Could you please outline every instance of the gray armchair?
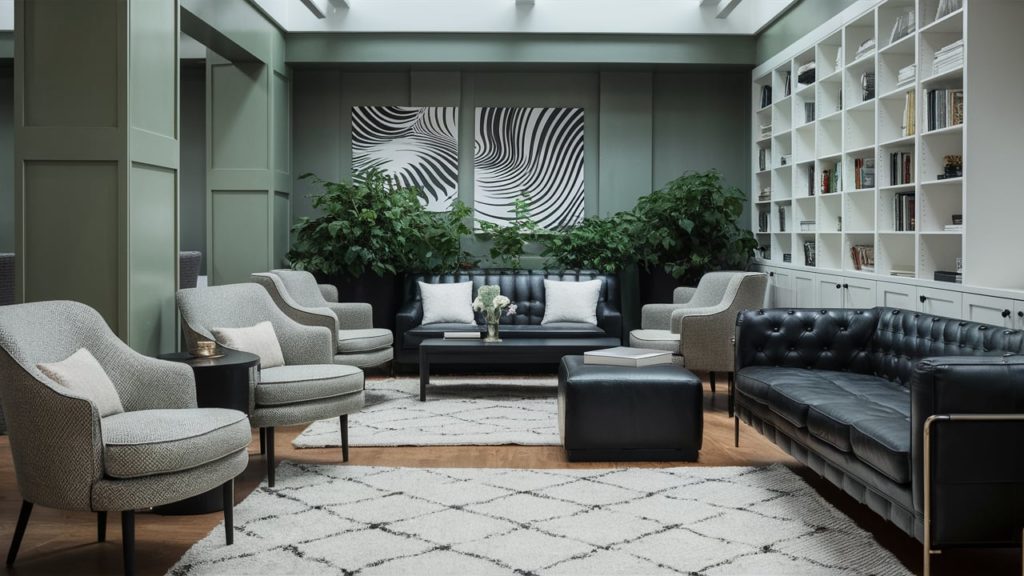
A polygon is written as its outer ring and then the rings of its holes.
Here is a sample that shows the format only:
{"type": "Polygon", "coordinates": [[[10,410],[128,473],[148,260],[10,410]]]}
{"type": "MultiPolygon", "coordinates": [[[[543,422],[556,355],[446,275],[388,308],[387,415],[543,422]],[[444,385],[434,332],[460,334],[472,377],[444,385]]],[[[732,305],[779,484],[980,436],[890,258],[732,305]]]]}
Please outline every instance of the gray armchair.
{"type": "Polygon", "coordinates": [[[193,288],[197,287],[199,274],[201,269],[202,257],[202,253],[197,251],[181,251],[179,254],[179,289],[189,288],[193,288]]]}
{"type": "Polygon", "coordinates": [[[125,573],[134,571],[134,510],[173,503],[222,486],[224,498],[225,530],[228,544],[232,544],[233,479],[247,467],[251,431],[243,413],[227,409],[197,408],[193,372],[189,366],[141,356],[118,339],[96,311],[79,302],[53,301],[0,307],[0,393],[7,420],[16,476],[23,503],[7,559],[8,567],[14,562],[34,504],[66,510],[98,512],[98,541],[105,541],[107,511],[121,511],[125,573]],[[94,356],[115,387],[126,412],[101,418],[96,405],[84,396],[52,381],[37,368],[37,364],[64,360],[83,347],[94,356]]]}
{"type": "Polygon", "coordinates": [[[762,308],[767,287],[767,276],[762,273],[729,271],[704,274],[696,288],[676,288],[673,304],[649,304],[642,308],[641,329],[630,332],[630,346],[671,351],[677,355],[675,361],[693,370],[708,371],[713,394],[716,382],[716,372],[727,372],[729,380],[729,411],[731,417],[733,408],[734,335],[737,315],[741,310],[762,308]]]}
{"type": "Polygon", "coordinates": [[[308,272],[285,269],[251,275],[253,281],[264,287],[280,309],[292,319],[306,325],[327,327],[334,335],[335,363],[367,368],[384,365],[393,359],[393,333],[387,329],[372,327],[372,307],[365,303],[338,303],[337,290],[332,286],[318,285],[313,275],[308,272]]]}
{"type": "Polygon", "coordinates": [[[274,487],[274,428],[278,426],[301,424],[332,417],[340,418],[343,461],[348,461],[348,415],[361,409],[364,404],[364,380],[362,370],[352,366],[333,364],[335,347],[331,336],[333,330],[320,326],[307,326],[290,319],[275,304],[266,290],[252,283],[246,283],[191,289],[178,290],[177,303],[182,316],[185,338],[190,348],[199,340],[214,340],[211,329],[248,327],[264,321],[271,322],[284,356],[285,366],[260,369],[260,378],[250,391],[249,419],[252,426],[260,429],[261,453],[265,452],[267,460],[268,484],[274,487]]]}

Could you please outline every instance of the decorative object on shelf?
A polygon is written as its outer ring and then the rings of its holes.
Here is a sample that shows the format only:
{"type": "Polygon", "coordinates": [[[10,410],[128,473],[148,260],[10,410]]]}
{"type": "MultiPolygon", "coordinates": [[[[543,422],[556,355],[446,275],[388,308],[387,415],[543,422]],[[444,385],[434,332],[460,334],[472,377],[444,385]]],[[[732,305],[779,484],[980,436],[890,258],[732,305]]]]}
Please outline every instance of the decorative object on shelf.
{"type": "Polygon", "coordinates": [[[816,64],[813,60],[799,66],[797,72],[797,80],[799,84],[806,86],[814,83],[816,79],[816,64]]]}
{"type": "Polygon", "coordinates": [[[804,247],[805,265],[809,267],[814,267],[816,264],[816,242],[812,240],[804,241],[804,247]]]}
{"type": "Polygon", "coordinates": [[[352,169],[357,172],[374,168],[390,174],[399,186],[417,189],[420,201],[428,211],[448,211],[458,196],[458,107],[356,106],[351,108],[352,122],[352,169]]]}
{"type": "Polygon", "coordinates": [[[944,179],[962,177],[963,175],[963,164],[962,155],[947,155],[943,157],[944,163],[944,172],[936,177],[939,179],[944,179]]]}
{"type": "Polygon", "coordinates": [[[516,305],[512,304],[509,298],[500,294],[500,285],[484,285],[478,291],[478,295],[472,304],[473,310],[482,313],[486,322],[487,334],[483,341],[488,342],[500,342],[499,326],[502,313],[507,310],[506,315],[512,317],[516,312],[516,305]]]}
{"type": "Polygon", "coordinates": [[[837,226],[836,231],[837,231],[841,232],[843,228],[842,216],[837,216],[837,226]]]}
{"type": "Polygon", "coordinates": [[[961,256],[957,256],[956,258],[955,256],[955,270],[957,274],[962,274],[963,270],[962,258],[961,256]]]}
{"type": "Polygon", "coordinates": [[[865,72],[861,74],[860,81],[862,92],[862,101],[866,102],[873,99],[875,96],[875,72],[865,72]]]}
{"type": "Polygon", "coordinates": [[[779,226],[778,232],[786,232],[786,211],[785,206],[781,205],[778,208],[779,222],[779,226]]]}
{"type": "Polygon", "coordinates": [[[200,340],[195,343],[195,349],[191,351],[194,356],[201,357],[213,357],[216,353],[217,349],[217,345],[215,341],[205,340],[200,340]]]}
{"type": "Polygon", "coordinates": [[[792,261],[792,254],[788,252],[784,253],[783,254],[783,262],[786,263],[791,263],[792,261]]]}
{"type": "Polygon", "coordinates": [[[495,107],[477,107],[476,111],[474,167],[474,210],[477,223],[488,222],[503,225],[517,217],[513,194],[518,191],[528,193],[531,199],[529,216],[543,229],[554,230],[577,224],[584,219],[584,109],[568,107],[531,108],[495,107]]]}

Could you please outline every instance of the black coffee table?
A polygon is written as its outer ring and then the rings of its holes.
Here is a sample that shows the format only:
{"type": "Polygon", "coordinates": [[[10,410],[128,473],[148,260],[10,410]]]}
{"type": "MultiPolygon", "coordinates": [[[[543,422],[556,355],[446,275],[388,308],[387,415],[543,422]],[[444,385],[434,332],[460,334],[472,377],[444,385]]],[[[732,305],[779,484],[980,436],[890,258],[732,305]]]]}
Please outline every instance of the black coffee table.
{"type": "Polygon", "coordinates": [[[534,364],[557,364],[565,355],[580,355],[587,351],[622,346],[619,338],[605,337],[603,338],[506,338],[499,342],[486,342],[481,339],[426,339],[419,345],[420,400],[425,402],[431,363],[458,364],[499,364],[520,362],[534,364]]]}

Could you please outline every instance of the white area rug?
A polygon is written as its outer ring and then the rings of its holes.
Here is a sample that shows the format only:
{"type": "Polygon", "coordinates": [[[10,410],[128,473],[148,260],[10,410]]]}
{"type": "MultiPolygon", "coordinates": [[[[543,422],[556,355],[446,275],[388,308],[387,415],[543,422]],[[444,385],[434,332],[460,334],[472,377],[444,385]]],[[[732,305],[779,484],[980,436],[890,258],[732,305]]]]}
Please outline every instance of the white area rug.
{"type": "MultiPolygon", "coordinates": [[[[509,444],[532,445],[560,445],[557,415],[557,377],[522,377],[483,376],[479,377],[432,377],[426,402],[419,402],[419,378],[398,378],[367,381],[366,408],[349,416],[349,442],[353,446],[503,445],[509,444]]],[[[338,419],[330,419],[313,423],[292,442],[295,448],[337,447],[341,445],[338,419]]]]}
{"type": "Polygon", "coordinates": [[[780,465],[763,468],[730,467],[582,470],[431,469],[284,464],[278,468],[276,488],[261,487],[235,508],[235,545],[225,546],[222,526],[191,548],[169,572],[174,575],[285,574],[431,575],[630,574],[757,574],[902,575],[910,573],[868,534],[827,503],[791,471],[780,465]]]}

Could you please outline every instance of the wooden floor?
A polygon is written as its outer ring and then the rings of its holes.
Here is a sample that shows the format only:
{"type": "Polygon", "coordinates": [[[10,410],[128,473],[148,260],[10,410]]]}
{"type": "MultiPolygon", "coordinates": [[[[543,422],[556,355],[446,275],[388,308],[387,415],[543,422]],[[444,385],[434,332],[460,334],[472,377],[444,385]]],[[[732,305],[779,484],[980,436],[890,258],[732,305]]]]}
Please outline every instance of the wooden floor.
{"type": "MultiPolygon", "coordinates": [[[[921,545],[802,466],[744,424],[741,428],[741,448],[733,447],[733,422],[726,414],[725,394],[720,391],[712,404],[710,390],[706,386],[705,424],[704,441],[699,463],[631,463],[627,466],[745,466],[783,463],[790,466],[830,502],[865,529],[915,573],[920,573],[921,545]]],[[[106,543],[95,543],[95,514],[73,513],[35,507],[15,568],[6,570],[11,574],[119,574],[122,568],[119,515],[111,514],[106,543]]],[[[621,467],[622,463],[566,463],[560,447],[489,446],[352,448],[350,464],[407,467],[483,467],[538,468],[621,467]]],[[[223,520],[220,513],[191,516],[163,516],[151,513],[137,514],[136,527],[138,574],[164,574],[188,548],[215,528],[223,520]]],[[[1017,550],[947,552],[935,560],[936,574],[985,574],[1014,573],[1020,570],[1017,550]]],[[[0,548],[7,545],[12,535],[20,503],[7,436],[1,436],[0,447],[0,548]]],[[[290,442],[304,426],[277,429],[277,458],[306,462],[340,463],[340,449],[292,449],[290,442]]],[[[265,459],[259,455],[255,434],[248,467],[236,484],[236,502],[243,500],[264,478],[265,459]]]]}

